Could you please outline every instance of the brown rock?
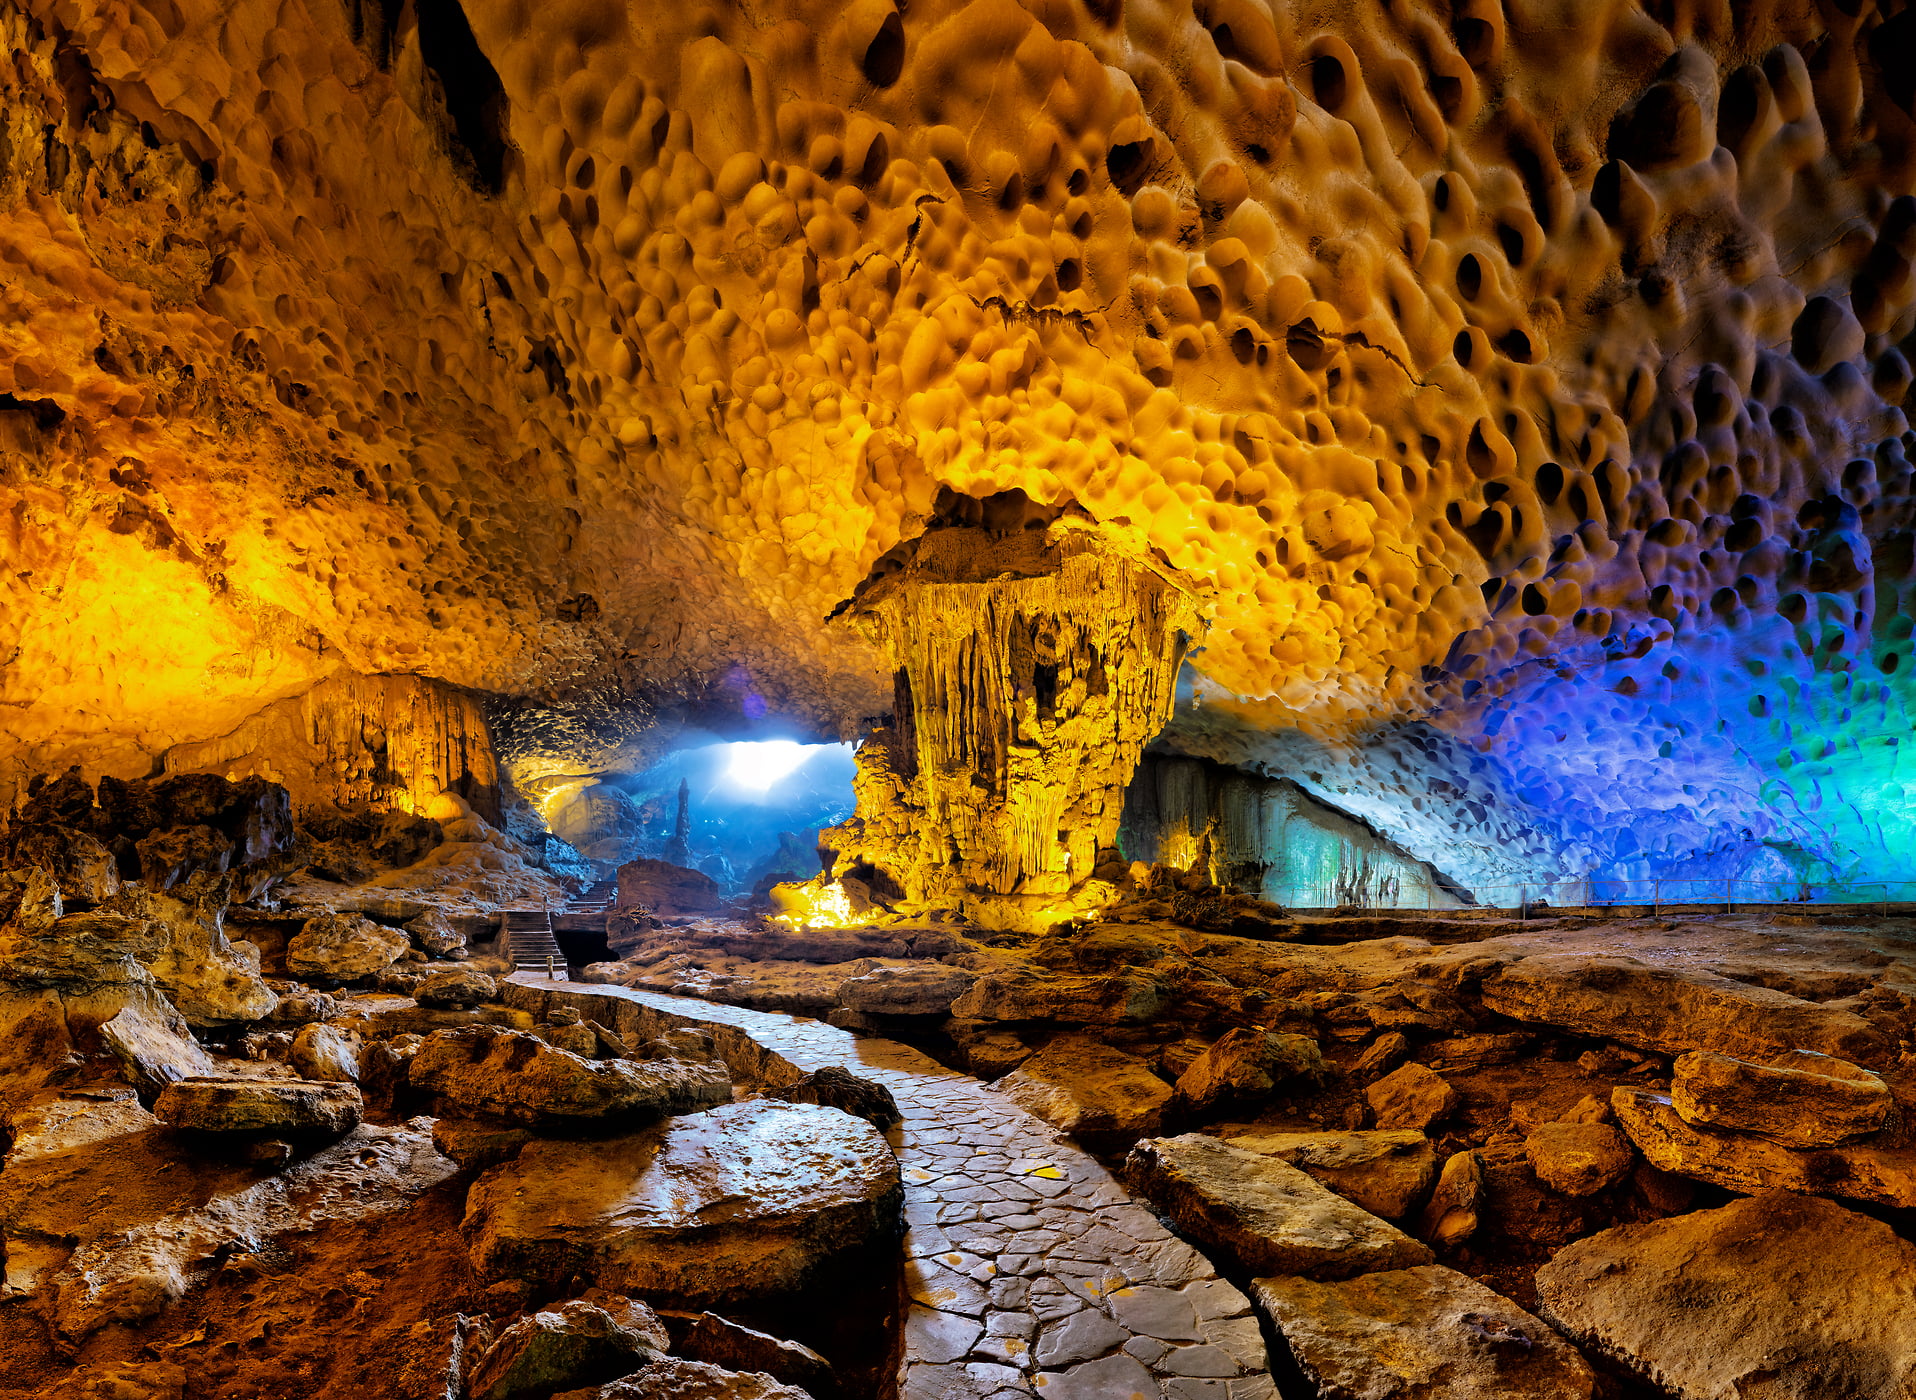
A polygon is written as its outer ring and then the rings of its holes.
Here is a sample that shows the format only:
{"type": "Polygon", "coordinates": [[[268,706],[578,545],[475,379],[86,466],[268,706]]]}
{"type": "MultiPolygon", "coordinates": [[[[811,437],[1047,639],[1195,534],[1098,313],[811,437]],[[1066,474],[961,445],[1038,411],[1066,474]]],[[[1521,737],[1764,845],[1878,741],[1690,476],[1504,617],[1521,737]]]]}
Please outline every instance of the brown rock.
{"type": "Polygon", "coordinates": [[[1151,979],[1123,973],[1106,976],[1050,975],[1033,969],[1019,968],[983,975],[952,1004],[953,1017],[992,1021],[1034,1021],[1068,1025],[1093,1025],[1143,1022],[1157,1014],[1164,1004],[1164,989],[1151,979]]]}
{"type": "Polygon", "coordinates": [[[1452,1249],[1469,1239],[1479,1229],[1484,1204],[1485,1178],[1483,1162],[1479,1152],[1467,1151],[1453,1154],[1445,1161],[1430,1199],[1423,1210],[1418,1229],[1418,1236],[1437,1248],[1452,1249]]]}
{"type": "Polygon", "coordinates": [[[1075,1036],[1059,1036],[992,1087],[1022,1108],[1065,1132],[1082,1135],[1115,1134],[1134,1136],[1158,1131],[1173,1089],[1151,1072],[1146,1062],[1098,1042],[1075,1036]]]}
{"type": "Polygon", "coordinates": [[[1407,1215],[1428,1192],[1437,1174],[1436,1149],[1422,1133],[1409,1130],[1258,1134],[1228,1139],[1233,1147],[1277,1158],[1302,1169],[1340,1195],[1376,1215],[1395,1220],[1407,1215]]]}
{"type": "Polygon", "coordinates": [[[360,914],[327,912],[311,918],[289,942],[286,955],[286,970],[295,977],[336,981],[352,981],[376,975],[398,960],[412,945],[405,934],[376,923],[360,914]]]}
{"type": "Polygon", "coordinates": [[[1846,1061],[1801,1050],[1757,1064],[1710,1052],[1690,1052],[1674,1061],[1670,1098],[1677,1112],[1690,1124],[1754,1133],[1787,1147],[1803,1149],[1839,1145],[1878,1132],[1889,1122],[1895,1103],[1883,1078],[1846,1061]]]}
{"type": "Polygon", "coordinates": [[[1399,1031],[1384,1031],[1367,1047],[1352,1068],[1353,1075],[1361,1079],[1379,1078],[1393,1069],[1411,1054],[1411,1042],[1399,1031]]]}
{"type": "Polygon", "coordinates": [[[1869,1023],[1852,1012],[1694,969],[1650,965],[1633,958],[1554,952],[1527,957],[1507,965],[1480,986],[1485,1007],[1504,1015],[1675,1056],[1698,1048],[1759,1062],[1801,1048],[1867,1061],[1887,1051],[1886,1043],[1869,1023]]]}
{"type": "Polygon", "coordinates": [[[412,988],[412,996],[423,1006],[439,1008],[466,1009],[494,1000],[497,994],[496,985],[491,977],[465,966],[432,973],[412,988]]]}
{"type": "Polygon", "coordinates": [[[882,1132],[900,1120],[901,1116],[891,1092],[880,1084],[853,1074],[841,1066],[827,1066],[806,1074],[796,1082],[767,1091],[767,1097],[787,1102],[814,1104],[838,1109],[864,1119],[882,1132]]]}
{"type": "Polygon", "coordinates": [[[1587,1196],[1611,1187],[1628,1175],[1635,1158],[1629,1142],[1616,1128],[1600,1123],[1555,1122],[1540,1125],[1525,1138],[1524,1151],[1536,1177],[1552,1190],[1571,1196],[1587,1196]]]}
{"type": "Polygon", "coordinates": [[[1205,1135],[1187,1134],[1179,1137],[1141,1140],[1128,1157],[1124,1170],[1131,1184],[1176,1223],[1180,1232],[1205,1249],[1219,1251],[1247,1273],[1337,1279],[1377,1270],[1409,1267],[1430,1262],[1431,1254],[1424,1245],[1330,1191],[1306,1173],[1278,1159],[1246,1151],[1205,1135]]]}
{"type": "Polygon", "coordinates": [[[1327,1070],[1317,1042],[1310,1037],[1239,1027],[1226,1032],[1179,1077],[1176,1086],[1178,1097],[1200,1113],[1228,1104],[1253,1104],[1270,1096],[1279,1086],[1298,1080],[1320,1078],[1327,1070]]]}
{"type": "Polygon", "coordinates": [[[641,1331],[592,1303],[576,1298],[551,1311],[541,1311],[522,1318],[505,1329],[477,1364],[467,1380],[467,1394],[474,1400],[526,1400],[529,1396],[543,1398],[562,1388],[611,1381],[641,1368],[659,1354],[658,1327],[641,1331]]]}
{"type": "Polygon", "coordinates": [[[17,827],[13,835],[12,864],[23,867],[38,866],[50,872],[65,904],[96,904],[116,894],[121,886],[115,856],[91,834],[68,826],[48,824],[17,827]]]}
{"type": "Polygon", "coordinates": [[[1549,1326],[1474,1279],[1441,1265],[1369,1273],[1349,1280],[1325,1283],[1297,1277],[1254,1279],[1250,1297],[1284,1337],[1304,1374],[1330,1400],[1589,1400],[1599,1392],[1597,1378],[1581,1355],[1549,1326]]]}
{"type": "Polygon", "coordinates": [[[702,1362],[736,1372],[767,1374],[780,1382],[823,1394],[837,1390],[833,1367],[824,1357],[809,1347],[740,1325],[707,1311],[698,1316],[675,1350],[689,1360],[702,1362]]]}
{"type": "Polygon", "coordinates": [[[550,1045],[536,1035],[482,1025],[439,1031],[426,1038],[413,1056],[408,1076],[412,1088],[439,1095],[463,1115],[487,1115],[535,1127],[686,1112],[730,1099],[731,1079],[720,1062],[671,1059],[651,1061],[591,1060],[550,1045]]]}
{"type": "Polygon", "coordinates": [[[187,1078],[168,1085],[157,1097],[153,1112],[160,1122],[172,1128],[212,1134],[249,1133],[296,1137],[338,1137],[352,1130],[360,1121],[363,1106],[359,1090],[351,1084],[297,1080],[220,1078],[211,1076],[187,1078]]]}
{"type": "Polygon", "coordinates": [[[869,1124],[833,1109],[756,1099],[673,1119],[628,1136],[585,1142],[534,1141],[512,1161],[485,1172],[468,1195],[465,1230],[474,1265],[483,1277],[559,1280],[579,1274],[662,1304],[716,1307],[789,1294],[844,1262],[864,1246],[890,1239],[898,1227],[902,1190],[896,1162],[884,1140],[869,1124]]]}
{"type": "Polygon", "coordinates": [[[510,1160],[535,1136],[530,1129],[500,1122],[441,1118],[433,1122],[432,1139],[436,1150],[466,1169],[476,1171],[510,1160]]]}
{"type": "Polygon", "coordinates": [[[570,1391],[554,1396],[552,1400],[813,1400],[808,1391],[781,1382],[767,1374],[755,1372],[735,1372],[703,1362],[662,1357],[636,1373],[595,1390],[570,1391]]]}
{"type": "Polygon", "coordinates": [[[671,916],[712,912],[722,904],[721,890],[712,878],[698,871],[660,860],[640,858],[620,866],[617,872],[617,895],[613,912],[619,915],[640,909],[655,914],[671,916]]]}
{"type": "Polygon", "coordinates": [[[289,1062],[298,1073],[308,1080],[356,1083],[359,1077],[359,1062],[364,1050],[363,1038],[355,1032],[320,1023],[312,1023],[302,1027],[294,1037],[289,1050],[289,1062]]]}
{"type": "Polygon", "coordinates": [[[839,1001],[845,1008],[867,1015],[948,1015],[954,1001],[970,988],[978,975],[968,970],[933,963],[910,967],[880,967],[846,980],[840,987],[839,1001]]]}
{"type": "Polygon", "coordinates": [[[1827,1400],[1840,1396],[1887,1400],[1916,1393],[1916,1245],[1898,1238],[1889,1226],[1821,1199],[1777,1192],[1666,1220],[1616,1227],[1565,1246],[1536,1275],[1540,1312],[1580,1346],[1679,1400],[1827,1400]]]}
{"type": "Polygon", "coordinates": [[[1368,1087],[1364,1093],[1380,1128],[1423,1131],[1455,1111],[1461,1101],[1457,1092],[1447,1081],[1422,1064],[1410,1063],[1401,1066],[1368,1087]]]}
{"type": "Polygon", "coordinates": [[[406,931],[411,934],[417,946],[432,957],[457,959],[467,954],[467,939],[465,933],[452,924],[442,912],[433,908],[405,925],[406,931]]]}
{"type": "Polygon", "coordinates": [[[1743,1192],[1789,1190],[1853,1198],[1898,1207],[1916,1207],[1916,1148],[1875,1147],[1865,1144],[1800,1151],[1751,1135],[1725,1132],[1686,1123],[1675,1110],[1669,1096],[1619,1086],[1611,1101],[1620,1126],[1654,1167],[1743,1192]]]}

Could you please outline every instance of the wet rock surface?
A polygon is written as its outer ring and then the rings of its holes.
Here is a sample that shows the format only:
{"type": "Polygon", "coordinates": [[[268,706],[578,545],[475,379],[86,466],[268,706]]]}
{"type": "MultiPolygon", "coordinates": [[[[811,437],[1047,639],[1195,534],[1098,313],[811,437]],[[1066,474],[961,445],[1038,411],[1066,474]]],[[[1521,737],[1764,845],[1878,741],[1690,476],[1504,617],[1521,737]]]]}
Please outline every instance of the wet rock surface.
{"type": "Polygon", "coordinates": [[[475,1267],[483,1276],[557,1280],[577,1275],[662,1303],[719,1305],[793,1293],[866,1248],[896,1239],[900,1198],[898,1168],[888,1145],[869,1124],[837,1109],[755,1100],[674,1118],[637,1134],[594,1142],[529,1142],[512,1161],[490,1170],[476,1183],[468,1200],[466,1228],[475,1267]]]}

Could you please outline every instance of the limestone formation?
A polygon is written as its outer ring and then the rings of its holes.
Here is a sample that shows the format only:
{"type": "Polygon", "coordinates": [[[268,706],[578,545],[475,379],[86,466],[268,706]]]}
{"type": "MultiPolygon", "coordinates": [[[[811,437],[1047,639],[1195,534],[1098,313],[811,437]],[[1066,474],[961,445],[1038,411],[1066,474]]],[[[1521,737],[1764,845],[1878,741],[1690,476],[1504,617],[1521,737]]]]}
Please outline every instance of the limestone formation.
{"type": "Polygon", "coordinates": [[[535,1142],[479,1179],[468,1199],[465,1225],[475,1267],[485,1276],[563,1279],[578,1274],[656,1302],[720,1306],[786,1293],[830,1272],[866,1245],[885,1241],[895,1229],[899,1200],[898,1166],[876,1129],[833,1108],[759,1101],[725,1106],[670,1120],[632,1136],[587,1142],[535,1142]]]}
{"type": "Polygon", "coordinates": [[[350,1084],[276,1079],[236,1079],[194,1075],[169,1084],[157,1096],[153,1110],[158,1121],[172,1128],[207,1134],[251,1133],[272,1136],[337,1138],[358,1125],[363,1107],[359,1091],[350,1084]]]}
{"type": "Polygon", "coordinates": [[[438,1095],[462,1114],[485,1113],[531,1127],[581,1126],[603,1120],[628,1121],[684,1112],[730,1099],[731,1084],[723,1066],[677,1058],[644,1062],[590,1059],[550,1045],[534,1035],[486,1025],[439,1031],[427,1037],[413,1054],[407,1080],[414,1089],[438,1095]]]}
{"type": "Polygon", "coordinates": [[[1240,1028],[1229,1031],[1197,1057],[1177,1079],[1176,1090],[1181,1099],[1199,1112],[1230,1105],[1252,1105],[1265,1098],[1290,1080],[1319,1078],[1326,1070],[1317,1042],[1306,1036],[1240,1028]]]}
{"type": "Polygon", "coordinates": [[[1279,1160],[1243,1150],[1201,1135],[1187,1134],[1180,1137],[1140,1141],[1125,1164],[1132,1185],[1162,1209],[1190,1239],[1224,1253],[1248,1274],[1333,1279],[1429,1263],[1432,1255],[1424,1245],[1331,1192],[1311,1176],[1279,1160]]]}
{"type": "Polygon", "coordinates": [[[1616,1128],[1600,1123],[1559,1122],[1542,1124],[1524,1139],[1524,1153],[1537,1178],[1553,1190],[1569,1196],[1587,1196],[1615,1185],[1628,1174],[1635,1159],[1628,1141],[1616,1128]]]}
{"type": "Polygon", "coordinates": [[[1258,1134],[1229,1138],[1232,1147],[1289,1162],[1371,1214],[1400,1221],[1421,1204],[1437,1176],[1436,1149],[1422,1133],[1413,1130],[1258,1134]]]}
{"type": "Polygon", "coordinates": [[[1610,1229],[1560,1250],[1536,1277],[1541,1310],[1550,1321],[1591,1352],[1681,1400],[1713,1400],[1740,1392],[1796,1400],[1843,1394],[1891,1396],[1916,1385],[1916,1249],[1880,1222],[1817,1198],[1776,1192],[1669,1220],[1610,1229]],[[1667,1324],[1673,1313],[1684,1318],[1681,1328],[1667,1324]]]}
{"type": "Polygon", "coordinates": [[[334,982],[353,981],[368,978],[386,969],[403,955],[411,944],[405,935],[358,914],[325,912],[312,917],[289,942],[286,958],[287,969],[297,976],[334,982]]]}
{"type": "Polygon", "coordinates": [[[1768,1064],[1754,1064],[1717,1054],[1690,1052],[1674,1062],[1671,1089],[1672,1104],[1687,1123],[1754,1133],[1795,1149],[1832,1146],[1881,1131],[1894,1111],[1894,1102],[1881,1076],[1830,1056],[1801,1051],[1772,1059],[1768,1064]]]}
{"type": "Polygon", "coordinates": [[[576,1298],[553,1310],[533,1313],[509,1326],[478,1361],[465,1386],[473,1400],[522,1400],[584,1385],[614,1380],[638,1370],[660,1354],[664,1330],[642,1304],[630,1304],[642,1314],[638,1328],[591,1302],[576,1298]]]}
{"type": "Polygon", "coordinates": [[[1459,1101],[1456,1091],[1447,1081],[1424,1065],[1413,1063],[1401,1066],[1368,1087],[1364,1092],[1380,1128],[1425,1130],[1454,1111],[1459,1101]]]}
{"type": "Polygon", "coordinates": [[[1132,1138],[1154,1134],[1162,1127],[1164,1112],[1172,1097],[1172,1089],[1136,1057],[1080,1037],[1060,1036],[992,1086],[1022,1108],[1067,1133],[1082,1137],[1117,1135],[1132,1138]]]}
{"type": "Polygon", "coordinates": [[[1669,1096],[1618,1087],[1612,1097],[1618,1123],[1650,1164],[1660,1169],[1744,1192],[1789,1190],[1841,1196],[1904,1208],[1916,1207],[1916,1146],[1863,1144],[1798,1151],[1764,1137],[1689,1124],[1675,1109],[1669,1096]]]}
{"type": "Polygon", "coordinates": [[[1285,1339],[1304,1374],[1328,1400],[1502,1400],[1588,1400],[1601,1393],[1598,1378],[1583,1357],[1548,1326],[1477,1281],[1440,1265],[1368,1273],[1346,1281],[1325,1283],[1297,1277],[1262,1278],[1252,1284],[1252,1297],[1285,1339]]]}

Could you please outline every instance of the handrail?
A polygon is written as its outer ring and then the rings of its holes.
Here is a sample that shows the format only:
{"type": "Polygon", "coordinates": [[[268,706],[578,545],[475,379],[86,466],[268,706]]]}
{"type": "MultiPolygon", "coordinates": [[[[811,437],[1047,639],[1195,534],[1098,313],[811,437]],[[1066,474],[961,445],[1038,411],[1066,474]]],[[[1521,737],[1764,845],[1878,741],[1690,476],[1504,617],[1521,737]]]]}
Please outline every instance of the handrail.
{"type": "Polygon", "coordinates": [[[1516,911],[1523,915],[1539,907],[1586,910],[1647,906],[1657,916],[1670,905],[1720,905],[1726,914],[1755,906],[1774,910],[1788,907],[1876,905],[1885,916],[1891,904],[1916,903],[1916,880],[1764,880],[1733,876],[1697,876],[1607,877],[1586,875],[1498,884],[1461,885],[1448,889],[1425,880],[1406,888],[1396,880],[1379,889],[1354,888],[1348,882],[1267,882],[1257,893],[1288,908],[1453,911],[1516,911]]]}

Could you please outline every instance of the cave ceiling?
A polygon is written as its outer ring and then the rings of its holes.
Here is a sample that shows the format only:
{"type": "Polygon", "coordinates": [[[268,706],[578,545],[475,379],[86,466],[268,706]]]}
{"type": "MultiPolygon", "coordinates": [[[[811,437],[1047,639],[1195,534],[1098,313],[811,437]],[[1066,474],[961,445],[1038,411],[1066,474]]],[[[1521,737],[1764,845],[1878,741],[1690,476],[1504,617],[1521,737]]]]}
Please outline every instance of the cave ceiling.
{"type": "Polygon", "coordinates": [[[1908,873],[1916,801],[1904,799],[1911,677],[1910,335],[1916,322],[1916,10],[1897,3],[1261,3],[1257,0],[872,0],[719,4],[413,0],[403,3],[15,0],[0,143],[0,657],[6,779],[75,761],[131,773],[339,673],[415,672],[502,698],[548,771],[605,762],[659,714],[779,719],[808,734],[853,737],[892,704],[886,658],[831,612],[949,499],[1018,491],[1176,574],[1206,615],[1171,744],[1289,774],[1409,845],[1480,878],[1672,859],[1792,872],[1809,860],[1873,879],[1908,873]]]}

